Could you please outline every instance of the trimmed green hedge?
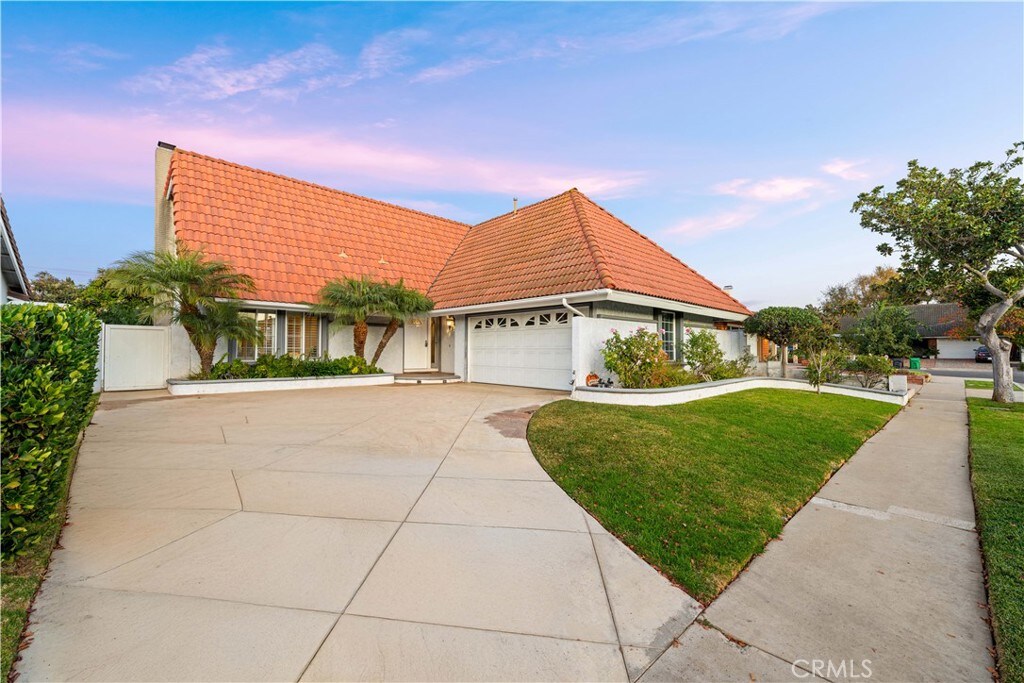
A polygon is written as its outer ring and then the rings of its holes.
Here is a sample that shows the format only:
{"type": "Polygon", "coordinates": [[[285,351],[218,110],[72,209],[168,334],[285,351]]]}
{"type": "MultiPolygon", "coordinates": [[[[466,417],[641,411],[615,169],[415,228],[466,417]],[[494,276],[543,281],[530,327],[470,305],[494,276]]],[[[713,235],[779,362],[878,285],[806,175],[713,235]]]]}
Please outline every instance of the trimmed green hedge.
{"type": "Polygon", "coordinates": [[[56,305],[7,304],[0,308],[0,327],[2,387],[0,418],[0,436],[2,455],[0,529],[2,536],[0,547],[3,557],[20,554],[37,539],[33,530],[54,514],[62,494],[61,485],[79,433],[90,418],[101,324],[90,312],[56,305]]]}
{"type": "Polygon", "coordinates": [[[364,358],[357,356],[348,356],[334,359],[324,358],[301,359],[290,356],[268,356],[260,356],[255,363],[246,363],[239,360],[229,361],[223,360],[214,364],[208,377],[197,375],[194,379],[236,379],[314,377],[375,374],[383,373],[380,368],[368,364],[364,358]]]}

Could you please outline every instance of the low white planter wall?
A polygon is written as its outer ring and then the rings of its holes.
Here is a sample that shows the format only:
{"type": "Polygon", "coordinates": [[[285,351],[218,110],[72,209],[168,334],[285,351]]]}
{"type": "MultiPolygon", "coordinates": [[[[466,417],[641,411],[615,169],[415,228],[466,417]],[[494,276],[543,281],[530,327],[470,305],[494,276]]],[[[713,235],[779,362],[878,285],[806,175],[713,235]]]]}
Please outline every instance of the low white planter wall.
{"type": "MultiPolygon", "coordinates": [[[[660,389],[643,389],[575,387],[570,398],[577,401],[634,406],[654,406],[673,405],[746,390],[763,388],[796,390],[813,392],[817,389],[803,380],[784,378],[749,377],[660,389]]],[[[895,392],[842,385],[825,384],[821,386],[821,393],[844,395],[905,406],[911,397],[911,392],[895,392]]]]}
{"type": "Polygon", "coordinates": [[[286,378],[227,379],[221,380],[169,380],[167,388],[171,395],[197,395],[309,389],[367,386],[394,384],[394,374],[388,373],[375,374],[320,377],[286,378]]]}

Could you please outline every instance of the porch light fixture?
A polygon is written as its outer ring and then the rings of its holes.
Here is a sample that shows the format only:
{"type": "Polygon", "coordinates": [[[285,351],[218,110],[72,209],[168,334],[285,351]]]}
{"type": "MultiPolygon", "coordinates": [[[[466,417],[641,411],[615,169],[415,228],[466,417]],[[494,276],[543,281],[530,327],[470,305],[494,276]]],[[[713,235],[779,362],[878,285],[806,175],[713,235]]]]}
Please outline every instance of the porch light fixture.
{"type": "Polygon", "coordinates": [[[414,326],[418,328],[422,326],[422,320],[419,318],[413,318],[412,322],[414,326]]]}
{"type": "Polygon", "coordinates": [[[455,328],[455,320],[453,316],[446,316],[445,323],[446,334],[449,336],[454,332],[455,328]]]}

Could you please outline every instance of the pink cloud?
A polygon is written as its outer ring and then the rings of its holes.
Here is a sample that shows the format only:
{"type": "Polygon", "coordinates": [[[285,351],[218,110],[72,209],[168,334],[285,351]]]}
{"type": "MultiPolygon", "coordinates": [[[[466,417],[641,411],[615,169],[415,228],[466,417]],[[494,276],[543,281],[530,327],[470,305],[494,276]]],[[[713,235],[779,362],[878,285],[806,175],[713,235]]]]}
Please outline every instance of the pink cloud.
{"type": "Polygon", "coordinates": [[[665,230],[664,234],[680,236],[690,239],[697,239],[714,233],[736,229],[745,226],[759,216],[759,212],[752,207],[747,206],[698,217],[686,219],[665,230]]]}
{"type": "Polygon", "coordinates": [[[158,139],[173,143],[183,148],[341,188],[370,192],[374,186],[388,190],[400,187],[442,191],[491,192],[540,197],[556,194],[574,186],[597,196],[621,195],[642,182],[644,175],[638,172],[556,166],[505,159],[482,158],[446,151],[433,151],[345,138],[331,131],[288,132],[268,127],[247,129],[209,122],[192,125],[154,114],[122,113],[107,115],[55,110],[43,107],[8,104],[5,108],[4,164],[8,181],[23,193],[114,201],[151,202],[153,150],[158,139]]]}
{"type": "Polygon", "coordinates": [[[863,180],[869,178],[870,174],[861,168],[868,162],[864,160],[849,160],[836,158],[821,166],[821,170],[826,173],[837,177],[844,180],[863,180]]]}
{"type": "Polygon", "coordinates": [[[755,181],[748,179],[736,179],[717,184],[711,190],[717,194],[736,196],[744,199],[765,202],[784,202],[805,199],[810,197],[815,193],[827,189],[827,184],[818,179],[805,177],[778,177],[767,180],[755,181]]]}

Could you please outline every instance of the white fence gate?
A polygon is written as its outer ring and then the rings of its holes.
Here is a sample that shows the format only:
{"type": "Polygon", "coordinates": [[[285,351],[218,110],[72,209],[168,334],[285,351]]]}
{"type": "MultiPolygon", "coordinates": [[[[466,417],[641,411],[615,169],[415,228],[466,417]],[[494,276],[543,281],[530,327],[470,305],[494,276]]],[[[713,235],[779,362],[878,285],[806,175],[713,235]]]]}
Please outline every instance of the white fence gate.
{"type": "Polygon", "coordinates": [[[119,391],[163,388],[169,375],[169,328],[164,326],[119,325],[104,325],[102,339],[102,363],[100,367],[103,391],[119,391]]]}

